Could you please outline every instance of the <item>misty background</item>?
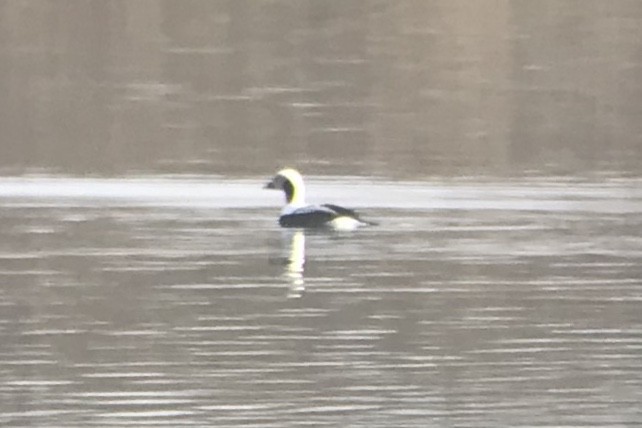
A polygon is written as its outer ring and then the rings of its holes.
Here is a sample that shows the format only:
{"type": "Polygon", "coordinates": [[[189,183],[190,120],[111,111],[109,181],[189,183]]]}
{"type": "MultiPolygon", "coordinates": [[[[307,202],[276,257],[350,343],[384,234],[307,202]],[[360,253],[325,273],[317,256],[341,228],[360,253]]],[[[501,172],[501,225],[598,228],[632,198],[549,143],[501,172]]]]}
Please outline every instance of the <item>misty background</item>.
{"type": "Polygon", "coordinates": [[[0,1],[0,174],[43,173],[116,175],[145,173],[200,173],[238,176],[271,174],[279,166],[291,165],[313,174],[346,174],[414,178],[427,176],[555,174],[639,175],[642,152],[642,5],[639,1],[566,0],[404,1],[118,1],[0,1]]]}

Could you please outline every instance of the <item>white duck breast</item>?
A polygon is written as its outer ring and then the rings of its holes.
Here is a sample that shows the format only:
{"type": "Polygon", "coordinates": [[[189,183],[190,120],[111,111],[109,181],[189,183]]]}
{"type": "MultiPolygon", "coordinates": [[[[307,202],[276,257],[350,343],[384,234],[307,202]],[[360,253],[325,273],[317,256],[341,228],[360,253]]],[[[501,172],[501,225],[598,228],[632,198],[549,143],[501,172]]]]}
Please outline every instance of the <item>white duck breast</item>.
{"type": "Polygon", "coordinates": [[[267,184],[266,188],[283,190],[286,198],[286,205],[282,208],[279,224],[283,227],[306,228],[329,228],[339,230],[351,230],[361,226],[374,225],[375,223],[363,220],[359,216],[354,210],[331,204],[315,205],[306,205],[304,199],[305,191],[302,176],[294,169],[287,168],[278,172],[276,176],[267,184]]]}

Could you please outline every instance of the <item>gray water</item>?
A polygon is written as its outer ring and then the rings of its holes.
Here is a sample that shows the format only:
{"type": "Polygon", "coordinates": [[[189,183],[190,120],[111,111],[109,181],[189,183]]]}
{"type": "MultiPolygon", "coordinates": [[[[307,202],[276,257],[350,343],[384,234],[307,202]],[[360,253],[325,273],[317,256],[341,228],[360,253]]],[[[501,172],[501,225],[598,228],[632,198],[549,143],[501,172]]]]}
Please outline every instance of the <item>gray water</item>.
{"type": "Polygon", "coordinates": [[[327,0],[0,1],[0,426],[506,427],[511,426],[642,427],[642,4],[634,0],[327,0]],[[274,172],[287,165],[303,171],[310,201],[354,206],[380,226],[343,234],[281,230],[276,223],[283,196],[261,189],[274,172]]]}
{"type": "Polygon", "coordinates": [[[5,426],[469,426],[632,426],[642,424],[642,187],[637,179],[475,181],[398,182],[346,177],[340,179],[310,178],[310,197],[355,206],[380,226],[347,233],[284,231],[276,223],[282,195],[262,189],[263,177],[233,180],[208,177],[105,179],[26,177],[0,180],[0,423],[5,426]]]}
{"type": "Polygon", "coordinates": [[[511,175],[533,170],[553,175],[608,171],[640,173],[642,161],[642,55],[642,2],[631,0],[428,0],[424,1],[334,0],[88,1],[0,1],[0,174],[49,173],[85,175],[177,174],[194,173],[236,177],[265,175],[285,165],[300,167],[306,174],[378,176],[413,180],[425,176],[511,175]]]}

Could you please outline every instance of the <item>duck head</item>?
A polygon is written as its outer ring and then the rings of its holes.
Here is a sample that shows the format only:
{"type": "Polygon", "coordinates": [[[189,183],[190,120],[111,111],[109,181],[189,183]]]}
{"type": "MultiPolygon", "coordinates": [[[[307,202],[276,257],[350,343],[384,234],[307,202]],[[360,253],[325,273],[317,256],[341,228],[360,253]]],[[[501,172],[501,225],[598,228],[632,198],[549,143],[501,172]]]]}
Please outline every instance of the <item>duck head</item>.
{"type": "Polygon", "coordinates": [[[277,172],[277,173],[265,186],[265,188],[270,189],[282,190],[284,192],[287,204],[302,205],[305,203],[305,190],[302,176],[299,172],[291,168],[285,168],[277,172]]]}

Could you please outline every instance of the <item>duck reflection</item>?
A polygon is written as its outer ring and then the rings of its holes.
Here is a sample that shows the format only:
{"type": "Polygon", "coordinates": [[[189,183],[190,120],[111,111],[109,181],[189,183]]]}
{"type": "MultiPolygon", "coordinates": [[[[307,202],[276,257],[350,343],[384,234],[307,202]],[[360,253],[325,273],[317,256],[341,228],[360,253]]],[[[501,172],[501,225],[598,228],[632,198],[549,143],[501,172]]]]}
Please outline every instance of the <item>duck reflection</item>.
{"type": "Polygon", "coordinates": [[[281,266],[283,270],[281,274],[288,286],[288,297],[295,298],[301,297],[304,291],[305,283],[304,273],[305,257],[305,233],[303,229],[288,229],[280,231],[280,239],[272,244],[275,254],[269,257],[269,264],[281,266]]]}
{"type": "Polygon", "coordinates": [[[286,260],[284,274],[289,284],[289,288],[288,297],[293,298],[298,298],[302,296],[304,289],[305,240],[305,235],[303,230],[290,230],[284,234],[287,242],[289,239],[289,253],[286,260]]]}

